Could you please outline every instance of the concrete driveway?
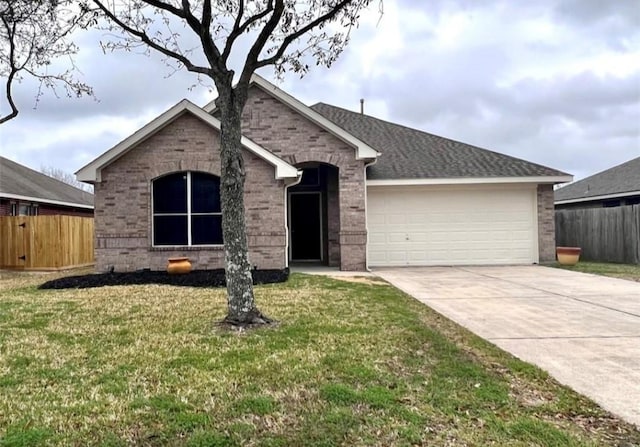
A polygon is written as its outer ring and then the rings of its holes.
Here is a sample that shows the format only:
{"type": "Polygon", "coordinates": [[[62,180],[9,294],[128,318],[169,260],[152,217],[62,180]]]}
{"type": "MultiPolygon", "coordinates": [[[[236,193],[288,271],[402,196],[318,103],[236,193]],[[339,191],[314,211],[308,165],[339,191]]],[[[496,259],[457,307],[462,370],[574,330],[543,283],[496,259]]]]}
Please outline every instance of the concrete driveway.
{"type": "Polygon", "coordinates": [[[606,409],[640,426],[640,283],[538,266],[501,266],[497,267],[441,267],[376,269],[374,273],[451,319],[516,356],[546,370],[560,382],[593,399],[606,409]]]}

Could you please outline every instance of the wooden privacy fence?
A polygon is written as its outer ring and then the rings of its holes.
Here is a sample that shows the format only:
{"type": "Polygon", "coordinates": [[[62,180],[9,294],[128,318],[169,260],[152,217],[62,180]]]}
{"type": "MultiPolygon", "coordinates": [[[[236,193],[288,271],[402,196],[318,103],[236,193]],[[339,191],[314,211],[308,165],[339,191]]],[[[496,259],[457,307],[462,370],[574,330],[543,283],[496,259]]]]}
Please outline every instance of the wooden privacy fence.
{"type": "Polygon", "coordinates": [[[555,214],[556,230],[556,242],[558,246],[576,246],[582,248],[581,259],[593,261],[640,264],[640,205],[625,206],[608,208],[570,209],[557,210],[555,214]]]}
{"type": "Polygon", "coordinates": [[[94,222],[93,218],[60,215],[53,216],[22,216],[0,217],[0,268],[35,270],[54,270],[94,264],[94,222]]]}

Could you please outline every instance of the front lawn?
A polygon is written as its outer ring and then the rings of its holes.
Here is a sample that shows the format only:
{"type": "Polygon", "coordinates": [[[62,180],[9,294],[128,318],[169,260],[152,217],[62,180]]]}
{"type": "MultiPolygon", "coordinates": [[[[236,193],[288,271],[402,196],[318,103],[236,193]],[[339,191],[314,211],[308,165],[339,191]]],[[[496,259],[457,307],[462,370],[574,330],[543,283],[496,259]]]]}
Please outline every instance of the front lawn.
{"type": "Polygon", "coordinates": [[[640,281],[640,265],[630,264],[604,263],[580,261],[574,266],[565,266],[557,263],[552,266],[569,270],[587,273],[602,275],[636,281],[640,281]]]}
{"type": "Polygon", "coordinates": [[[634,445],[640,443],[640,433],[586,399],[550,379],[547,374],[500,351],[383,282],[345,281],[294,274],[288,283],[255,288],[263,312],[282,321],[279,326],[240,334],[218,330],[211,323],[225,316],[224,290],[152,285],[73,290],[37,290],[36,285],[50,278],[43,276],[0,275],[0,446],[46,445],[251,446],[456,446],[460,445],[567,446],[634,445]]]}

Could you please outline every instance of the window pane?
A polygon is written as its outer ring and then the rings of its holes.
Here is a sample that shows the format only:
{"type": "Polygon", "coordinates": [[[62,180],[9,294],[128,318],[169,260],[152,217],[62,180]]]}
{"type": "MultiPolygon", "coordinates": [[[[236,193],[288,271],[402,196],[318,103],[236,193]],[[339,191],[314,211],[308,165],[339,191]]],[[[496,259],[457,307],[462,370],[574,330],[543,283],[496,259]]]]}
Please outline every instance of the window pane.
{"type": "Polygon", "coordinates": [[[215,216],[192,216],[192,245],[207,245],[222,244],[223,239],[222,235],[221,218],[220,214],[215,216]]]}
{"type": "Polygon", "coordinates": [[[154,236],[154,245],[188,245],[187,228],[187,215],[183,216],[154,216],[153,222],[154,236]]]}
{"type": "Polygon", "coordinates": [[[220,182],[218,177],[208,174],[195,172],[191,174],[192,183],[191,187],[192,201],[192,213],[215,213],[220,212],[220,182]]]}
{"type": "Polygon", "coordinates": [[[187,173],[183,172],[165,176],[158,179],[153,182],[153,204],[154,214],[161,213],[186,213],[187,209],[186,190],[187,192],[186,183],[187,173]]]}

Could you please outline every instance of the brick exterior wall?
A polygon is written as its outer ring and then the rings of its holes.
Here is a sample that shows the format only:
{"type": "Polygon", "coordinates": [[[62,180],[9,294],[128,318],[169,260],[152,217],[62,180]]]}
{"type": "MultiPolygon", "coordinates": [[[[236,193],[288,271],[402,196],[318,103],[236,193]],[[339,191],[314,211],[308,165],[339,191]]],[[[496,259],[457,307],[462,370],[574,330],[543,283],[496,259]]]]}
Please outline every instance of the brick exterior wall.
{"type": "Polygon", "coordinates": [[[554,200],[553,185],[547,184],[537,186],[537,204],[538,226],[538,236],[539,258],[540,263],[552,262],[556,260],[555,247],[555,219],[554,200]]]}
{"type": "MultiPolygon", "coordinates": [[[[49,204],[31,201],[25,201],[28,205],[34,204],[38,204],[38,215],[66,215],[84,217],[93,217],[94,213],[92,209],[78,208],[61,206],[57,206],[49,204]]],[[[19,200],[0,199],[0,216],[7,216],[11,215],[11,205],[12,201],[15,203],[17,208],[21,204],[19,200]]]]}
{"type": "Polygon", "coordinates": [[[365,210],[364,161],[355,159],[355,149],[340,140],[258,87],[254,86],[250,89],[248,102],[243,114],[243,134],[249,138],[287,161],[294,166],[310,162],[326,163],[338,168],[338,187],[337,196],[340,204],[328,203],[329,247],[329,264],[335,265],[339,264],[342,270],[364,271],[366,267],[366,215],[365,210]]]}
{"type": "MultiPolygon", "coordinates": [[[[95,185],[96,269],[101,272],[112,266],[118,271],[129,271],[146,268],[157,270],[165,270],[168,257],[185,256],[190,258],[194,269],[211,269],[224,267],[224,251],[222,247],[209,248],[189,247],[178,249],[152,247],[151,228],[151,181],[159,176],[178,171],[200,171],[220,176],[219,135],[216,131],[189,113],[179,118],[102,170],[102,182],[95,185]]],[[[245,202],[250,262],[260,269],[285,268],[285,236],[284,183],[274,178],[274,166],[244,150],[245,167],[247,171],[245,202]]]]}
{"type": "Polygon", "coordinates": [[[65,207],[57,207],[47,204],[39,204],[38,211],[38,215],[65,215],[83,217],[93,217],[94,211],[90,209],[77,208],[65,207]]]}
{"type": "Polygon", "coordinates": [[[11,206],[9,201],[0,199],[0,216],[9,216],[11,212],[11,206]]]}
{"type": "MultiPolygon", "coordinates": [[[[128,271],[146,268],[163,271],[170,256],[189,256],[195,269],[223,268],[224,264],[224,248],[187,247],[179,249],[153,248],[151,237],[151,181],[159,176],[178,171],[199,171],[219,175],[219,137],[217,131],[187,113],[102,170],[102,182],[95,185],[96,268],[101,272],[112,266],[118,271],[128,271]]],[[[330,265],[339,265],[342,270],[365,271],[367,242],[365,201],[364,161],[355,159],[355,150],[258,87],[253,86],[243,116],[243,135],[295,166],[311,163],[324,163],[337,168],[338,182],[330,181],[327,199],[328,239],[328,261],[330,265]]],[[[274,179],[274,167],[245,150],[244,155],[247,172],[245,202],[250,262],[259,269],[283,268],[287,263],[286,242],[285,190],[283,181],[274,179]]],[[[555,260],[554,198],[552,185],[539,185],[537,189],[539,262],[549,262],[555,260]]]]}

